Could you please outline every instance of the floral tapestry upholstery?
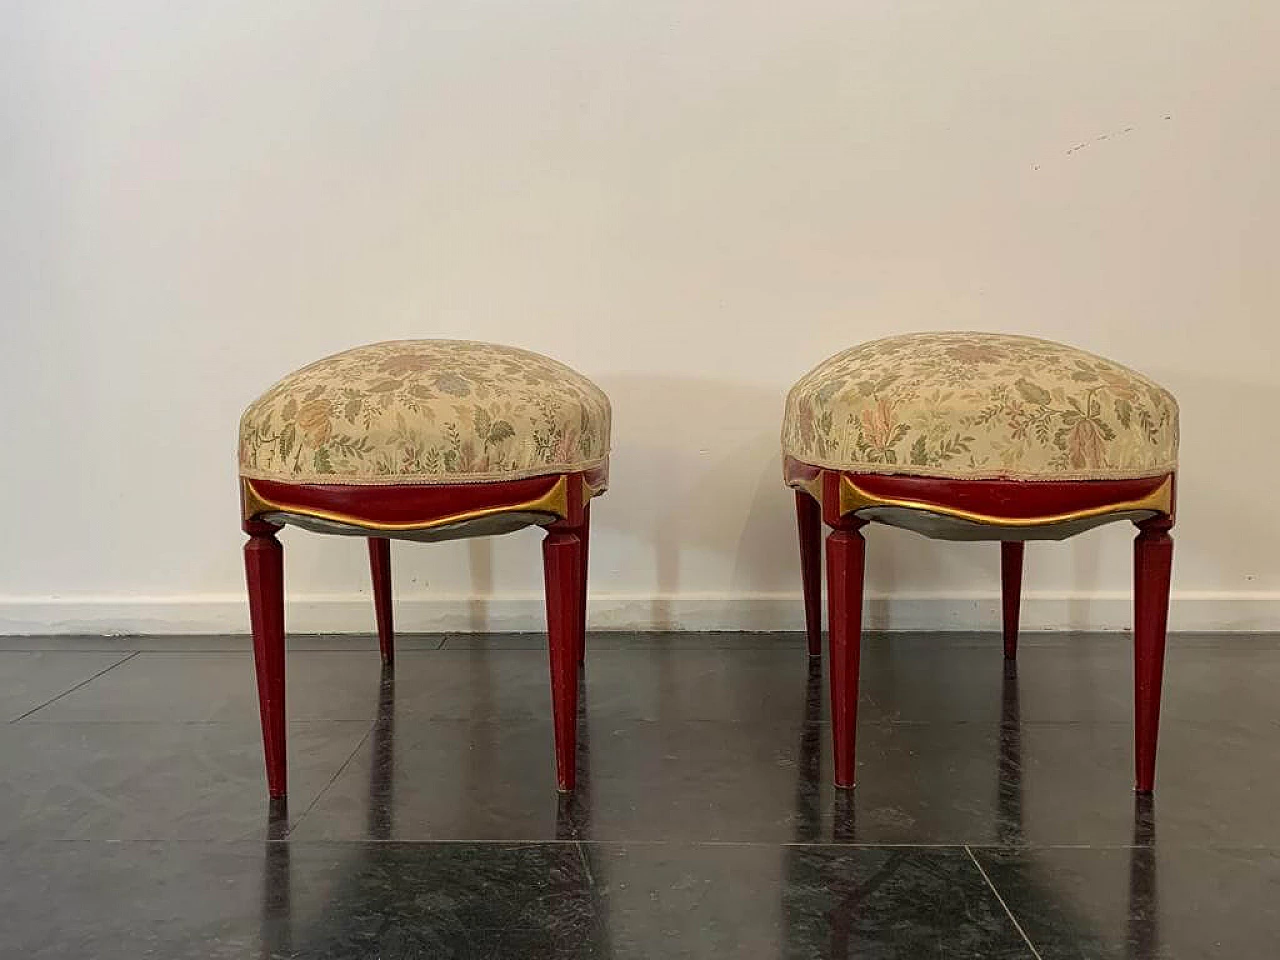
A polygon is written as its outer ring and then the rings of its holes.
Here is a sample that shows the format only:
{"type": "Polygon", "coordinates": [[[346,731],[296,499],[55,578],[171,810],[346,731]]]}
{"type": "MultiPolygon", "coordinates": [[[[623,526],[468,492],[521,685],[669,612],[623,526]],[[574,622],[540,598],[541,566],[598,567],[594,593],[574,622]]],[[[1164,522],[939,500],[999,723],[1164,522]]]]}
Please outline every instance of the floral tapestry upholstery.
{"type": "Polygon", "coordinates": [[[1069,346],[1024,336],[963,332],[909,334],[862,344],[824,361],[799,380],[787,396],[782,433],[783,455],[824,468],[880,474],[903,474],[962,479],[1001,478],[1023,480],[1114,479],[1163,475],[1176,469],[1179,411],[1172,395],[1151,380],[1119,364],[1069,346]]]}
{"type": "Polygon", "coordinates": [[[405,340],[362,346],[328,357],[285,377],[249,406],[240,421],[239,460],[241,476],[298,483],[359,484],[444,484],[506,480],[592,469],[607,461],[610,437],[610,404],[605,394],[592,382],[561,363],[522,349],[471,341],[405,340]]]}

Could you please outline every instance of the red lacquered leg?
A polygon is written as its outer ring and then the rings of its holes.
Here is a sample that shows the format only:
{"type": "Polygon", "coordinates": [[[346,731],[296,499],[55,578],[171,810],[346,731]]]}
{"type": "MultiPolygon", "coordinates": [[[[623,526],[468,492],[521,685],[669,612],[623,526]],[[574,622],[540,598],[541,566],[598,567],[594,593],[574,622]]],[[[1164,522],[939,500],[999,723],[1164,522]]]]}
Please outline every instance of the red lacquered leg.
{"type": "Polygon", "coordinates": [[[577,662],[581,665],[585,660],[585,651],[587,612],[588,580],[589,539],[590,527],[590,503],[583,507],[583,520],[582,525],[578,532],[578,536],[581,542],[580,561],[580,595],[579,602],[580,624],[579,628],[577,662]]]}
{"type": "Polygon", "coordinates": [[[835,786],[847,788],[854,786],[855,766],[855,745],[865,551],[865,542],[859,530],[862,523],[848,529],[836,529],[828,536],[826,545],[829,617],[829,663],[831,690],[832,730],[834,751],[835,786]]]}
{"type": "Polygon", "coordinates": [[[368,543],[375,610],[380,648],[383,664],[391,664],[394,659],[394,636],[391,573],[390,542],[387,538],[369,537],[368,543]]]}
{"type": "Polygon", "coordinates": [[[1138,524],[1140,532],[1135,541],[1134,561],[1135,591],[1135,788],[1138,793],[1147,794],[1153,791],[1169,596],[1173,542],[1168,532],[1171,525],[1170,517],[1160,516],[1138,524]]]}
{"type": "Polygon", "coordinates": [[[575,533],[550,530],[543,541],[544,569],[550,658],[554,733],[558,789],[564,793],[574,789],[576,776],[576,735],[578,684],[578,650],[581,619],[578,607],[581,594],[581,541],[575,533]]]}
{"type": "Polygon", "coordinates": [[[808,648],[810,657],[821,657],[821,508],[817,501],[804,491],[796,490],[795,494],[808,648]]]}
{"type": "Polygon", "coordinates": [[[1003,541],[1001,545],[1001,561],[1004,657],[1008,660],[1016,660],[1019,626],[1020,599],[1022,582],[1023,560],[1025,543],[1021,541],[1003,541]]]}
{"type": "Polygon", "coordinates": [[[253,520],[245,522],[244,529],[251,536],[244,549],[245,565],[249,599],[269,795],[273,798],[283,798],[287,792],[286,732],[285,715],[285,646],[283,587],[283,548],[274,535],[278,528],[270,524],[253,520]]]}

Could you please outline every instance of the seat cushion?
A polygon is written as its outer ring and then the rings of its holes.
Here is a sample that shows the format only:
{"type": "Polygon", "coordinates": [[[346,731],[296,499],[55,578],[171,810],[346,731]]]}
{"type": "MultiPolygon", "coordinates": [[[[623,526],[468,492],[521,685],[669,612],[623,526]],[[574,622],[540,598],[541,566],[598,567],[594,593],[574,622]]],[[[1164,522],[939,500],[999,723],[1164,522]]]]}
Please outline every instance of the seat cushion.
{"type": "Polygon", "coordinates": [[[998,478],[1025,480],[1117,479],[1163,475],[1177,468],[1178,412],[1173,396],[1151,380],[1119,364],[1069,346],[1023,336],[962,332],[909,334],[870,342],[831,357],[806,374],[788,393],[782,435],[783,455],[824,468],[870,473],[905,474],[961,479],[998,478]]]}
{"type": "Polygon", "coordinates": [[[239,459],[241,476],[299,483],[388,484],[435,484],[495,481],[594,469],[608,460],[611,409],[606,395],[589,380],[557,361],[517,348],[470,341],[405,340],[363,346],[323,359],[284,378],[248,407],[240,422],[239,459]]]}

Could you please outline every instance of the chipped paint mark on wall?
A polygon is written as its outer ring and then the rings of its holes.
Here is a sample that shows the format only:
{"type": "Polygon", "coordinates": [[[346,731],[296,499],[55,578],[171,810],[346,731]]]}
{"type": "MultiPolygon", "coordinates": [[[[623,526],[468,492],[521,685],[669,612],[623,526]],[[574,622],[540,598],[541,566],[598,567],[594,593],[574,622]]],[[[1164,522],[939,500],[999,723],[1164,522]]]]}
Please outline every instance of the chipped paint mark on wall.
{"type": "Polygon", "coordinates": [[[1094,144],[1103,142],[1113,138],[1118,138],[1126,135],[1137,129],[1133,126],[1128,126],[1119,131],[1103,134],[1090,140],[1079,143],[1067,150],[1065,154],[1069,156],[1094,144]]]}
{"type": "MultiPolygon", "coordinates": [[[[1118,139],[1131,133],[1137,129],[1137,125],[1131,125],[1118,130],[1105,133],[1093,138],[1075,144],[1064,151],[1064,155],[1069,157],[1089,147],[1109,140],[1118,139]]],[[[1031,165],[1033,170],[1041,169],[1041,163],[1036,163],[1031,165]]],[[[1162,120],[1169,121],[1173,119],[1172,115],[1163,115],[1162,120]]]]}

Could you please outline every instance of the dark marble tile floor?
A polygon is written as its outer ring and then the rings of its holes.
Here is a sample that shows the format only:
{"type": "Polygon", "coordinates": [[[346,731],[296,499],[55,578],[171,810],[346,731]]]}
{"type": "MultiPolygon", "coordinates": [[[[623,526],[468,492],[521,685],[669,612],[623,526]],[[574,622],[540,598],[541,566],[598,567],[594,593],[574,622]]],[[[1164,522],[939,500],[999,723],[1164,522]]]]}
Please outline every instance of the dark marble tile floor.
{"type": "Polygon", "coordinates": [[[402,636],[394,674],[381,670],[371,637],[291,637],[289,659],[290,803],[266,802],[251,654],[246,637],[0,637],[0,957],[49,958],[848,958],[1257,958],[1280,956],[1280,635],[1171,636],[1156,799],[1143,802],[1131,794],[1131,660],[1123,635],[1028,635],[1016,668],[1005,667],[994,634],[869,636],[864,643],[857,790],[832,789],[826,680],[796,634],[601,634],[590,637],[580,729],[579,792],[569,799],[554,792],[546,653],[540,635],[402,636]]]}

